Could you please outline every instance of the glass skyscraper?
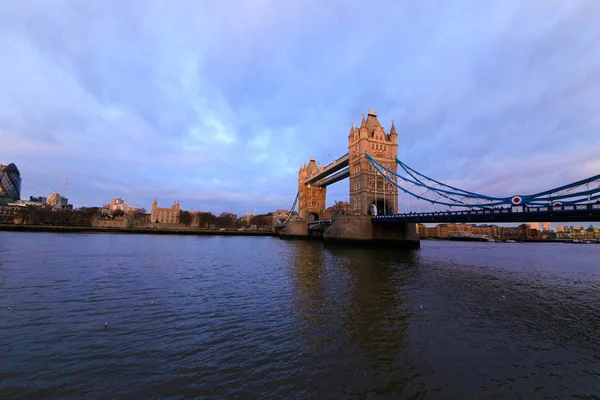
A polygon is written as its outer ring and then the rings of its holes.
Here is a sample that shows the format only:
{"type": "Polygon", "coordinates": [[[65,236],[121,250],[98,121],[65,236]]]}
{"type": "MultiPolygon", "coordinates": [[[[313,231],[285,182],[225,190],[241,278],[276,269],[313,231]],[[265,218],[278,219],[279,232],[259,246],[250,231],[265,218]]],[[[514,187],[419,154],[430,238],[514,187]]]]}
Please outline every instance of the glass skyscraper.
{"type": "Polygon", "coordinates": [[[13,201],[20,200],[21,184],[21,178],[20,173],[18,169],[14,163],[7,165],[0,165],[0,198],[6,198],[13,201]]]}

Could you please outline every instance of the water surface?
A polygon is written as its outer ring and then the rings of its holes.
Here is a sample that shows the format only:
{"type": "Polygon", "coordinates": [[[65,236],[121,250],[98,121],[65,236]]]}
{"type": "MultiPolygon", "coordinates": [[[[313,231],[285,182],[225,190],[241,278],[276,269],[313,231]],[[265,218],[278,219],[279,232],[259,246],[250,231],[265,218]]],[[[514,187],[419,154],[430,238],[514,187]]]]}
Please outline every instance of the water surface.
{"type": "Polygon", "coordinates": [[[213,237],[134,235],[14,233],[0,232],[0,399],[209,398],[436,398],[595,398],[600,392],[600,245],[476,243],[423,241],[420,251],[373,250],[323,246],[321,242],[283,241],[268,237],[213,237]]]}

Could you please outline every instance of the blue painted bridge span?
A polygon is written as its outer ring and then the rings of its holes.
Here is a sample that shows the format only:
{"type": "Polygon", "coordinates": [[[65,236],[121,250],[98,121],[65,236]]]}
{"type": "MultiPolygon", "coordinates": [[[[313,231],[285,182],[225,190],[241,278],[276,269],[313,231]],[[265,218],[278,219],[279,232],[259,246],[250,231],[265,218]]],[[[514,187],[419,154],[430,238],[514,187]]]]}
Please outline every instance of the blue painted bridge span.
{"type": "Polygon", "coordinates": [[[508,223],[531,222],[600,222],[600,204],[579,204],[575,205],[547,206],[533,207],[523,206],[489,209],[412,213],[389,215],[380,215],[373,218],[373,222],[384,223],[402,222],[421,223],[508,223]]]}

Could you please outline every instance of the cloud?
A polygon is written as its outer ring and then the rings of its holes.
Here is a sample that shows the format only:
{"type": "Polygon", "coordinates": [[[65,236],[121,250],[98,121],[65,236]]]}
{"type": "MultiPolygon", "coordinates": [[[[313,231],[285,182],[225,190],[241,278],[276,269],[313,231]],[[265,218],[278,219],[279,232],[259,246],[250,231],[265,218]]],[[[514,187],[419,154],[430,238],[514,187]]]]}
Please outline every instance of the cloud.
{"type": "MultiPolygon", "coordinates": [[[[493,195],[543,189],[598,173],[600,81],[600,27],[595,20],[600,8],[594,1],[514,1],[399,2],[376,0],[368,7],[357,1],[281,1],[270,0],[205,3],[183,0],[168,4],[155,0],[140,2],[66,0],[50,2],[0,2],[0,54],[5,62],[0,64],[0,158],[17,164],[23,175],[23,195],[47,195],[69,176],[68,196],[77,205],[103,204],[120,195],[148,208],[155,195],[167,203],[180,198],[184,208],[242,212],[252,205],[260,212],[289,207],[297,191],[297,168],[313,155],[323,164],[347,152],[347,134],[351,121],[360,122],[361,113],[374,106],[386,129],[394,118],[400,138],[399,158],[424,174],[493,195]]],[[[348,182],[341,182],[328,189],[328,201],[348,199],[348,182]]]]}

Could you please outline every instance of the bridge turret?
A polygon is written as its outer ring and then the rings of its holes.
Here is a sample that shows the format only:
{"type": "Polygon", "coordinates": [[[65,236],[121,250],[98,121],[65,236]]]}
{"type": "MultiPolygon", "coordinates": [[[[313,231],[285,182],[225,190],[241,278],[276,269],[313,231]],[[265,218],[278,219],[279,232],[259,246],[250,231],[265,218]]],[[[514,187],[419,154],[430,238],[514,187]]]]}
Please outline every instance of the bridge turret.
{"type": "Polygon", "coordinates": [[[371,137],[375,136],[377,130],[383,132],[382,126],[381,125],[377,118],[376,112],[372,109],[371,109],[368,114],[366,121],[366,125],[369,136],[371,137]]]}
{"type": "Polygon", "coordinates": [[[393,172],[397,172],[397,165],[395,160],[397,155],[397,133],[393,122],[389,135],[385,132],[378,119],[375,111],[371,108],[366,119],[363,114],[359,134],[349,137],[348,147],[350,174],[350,200],[352,212],[358,215],[373,215],[376,210],[378,214],[384,213],[396,213],[398,190],[385,177],[377,173],[366,157],[366,152],[393,172]]]}
{"type": "Polygon", "coordinates": [[[326,188],[305,183],[307,179],[319,171],[319,167],[314,157],[311,158],[307,166],[305,162],[298,174],[298,215],[303,221],[318,220],[320,219],[324,212],[326,207],[326,188]]]}
{"type": "MultiPolygon", "coordinates": [[[[397,132],[394,124],[394,120],[392,118],[392,123],[390,131],[390,135],[391,137],[395,136],[397,139],[397,132]]],[[[393,139],[392,140],[393,142],[393,139]]]]}

